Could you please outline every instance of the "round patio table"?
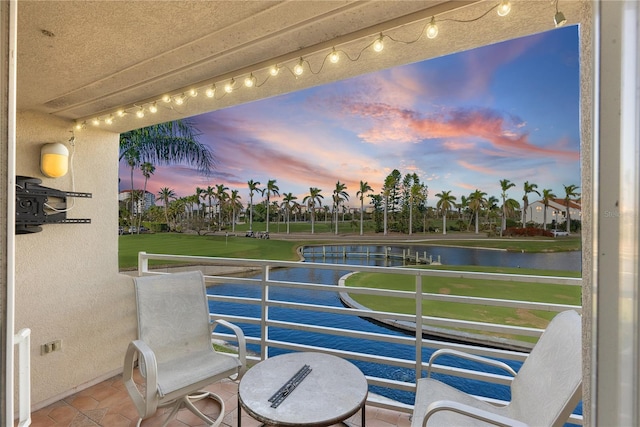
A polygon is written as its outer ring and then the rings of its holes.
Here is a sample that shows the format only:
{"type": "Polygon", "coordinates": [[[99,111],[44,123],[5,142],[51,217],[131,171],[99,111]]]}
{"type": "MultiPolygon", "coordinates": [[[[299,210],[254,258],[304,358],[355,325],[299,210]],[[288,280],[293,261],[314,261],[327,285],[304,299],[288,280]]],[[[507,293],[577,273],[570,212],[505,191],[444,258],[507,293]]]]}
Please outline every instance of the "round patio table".
{"type": "Polygon", "coordinates": [[[365,426],[365,404],[368,392],[367,380],[362,372],[353,364],[339,357],[321,353],[303,352],[280,355],[264,360],[248,370],[240,381],[238,393],[238,426],[241,426],[241,407],[254,419],[271,426],[329,426],[343,421],[361,410],[362,416],[362,426],[365,426]],[[310,369],[294,388],[284,392],[282,388],[306,366],[310,369]],[[276,406],[273,397],[280,397],[276,406]]]}

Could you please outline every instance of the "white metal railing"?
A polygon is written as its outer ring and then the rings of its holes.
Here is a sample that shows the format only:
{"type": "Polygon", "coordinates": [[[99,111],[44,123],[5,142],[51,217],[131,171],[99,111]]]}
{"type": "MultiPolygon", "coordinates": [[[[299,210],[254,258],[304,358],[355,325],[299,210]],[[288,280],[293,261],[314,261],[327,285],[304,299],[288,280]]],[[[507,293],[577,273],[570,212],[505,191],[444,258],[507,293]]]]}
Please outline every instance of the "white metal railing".
{"type": "Polygon", "coordinates": [[[18,367],[19,409],[19,415],[17,427],[26,427],[31,425],[31,416],[30,409],[31,405],[30,372],[30,339],[31,329],[25,328],[19,331],[14,337],[14,344],[18,346],[18,367]]]}
{"type": "MultiPolygon", "coordinates": [[[[270,277],[272,270],[280,268],[303,268],[315,270],[336,270],[346,272],[372,272],[415,277],[414,291],[401,291],[355,287],[348,287],[348,293],[414,299],[417,313],[421,313],[423,300],[445,301],[468,304],[493,305],[558,312],[570,309],[581,311],[581,306],[435,294],[422,292],[422,283],[430,277],[444,277],[540,283],[581,286],[582,278],[536,276],[394,267],[383,267],[317,263],[153,254],[140,252],[138,259],[138,274],[166,274],[172,268],[149,270],[149,260],[161,261],[165,266],[178,263],[196,265],[203,270],[208,284],[237,284],[253,286],[259,291],[260,297],[242,297],[226,295],[209,295],[209,300],[260,307],[260,316],[236,315],[224,315],[225,319],[236,323],[256,325],[260,331],[258,336],[246,336],[246,342],[260,347],[260,356],[249,356],[257,361],[267,358],[269,347],[300,351],[321,351],[350,359],[413,370],[414,382],[367,376],[368,384],[415,393],[415,382],[426,369],[427,363],[423,361],[423,349],[452,348],[483,356],[522,362],[528,357],[526,351],[456,343],[424,338],[422,332],[462,329],[518,336],[540,337],[542,329],[521,327],[373,310],[351,305],[343,307],[294,302],[272,298],[271,289],[303,289],[314,292],[345,292],[345,288],[322,284],[276,280],[270,277]],[[415,356],[412,360],[297,343],[271,338],[270,328],[314,332],[333,336],[409,345],[415,348],[415,356]],[[407,325],[414,331],[413,335],[401,336],[278,320],[269,316],[270,308],[285,308],[369,318],[380,322],[407,325]],[[238,273],[247,271],[254,272],[253,277],[238,273]]],[[[478,380],[496,384],[509,385],[512,377],[437,364],[433,366],[432,372],[478,380]]],[[[404,412],[411,412],[411,405],[370,396],[368,400],[370,404],[404,412]]],[[[214,332],[214,338],[233,341],[233,335],[214,332]]],[[[571,423],[582,424],[581,415],[572,415],[571,423]]],[[[481,398],[496,403],[504,403],[497,400],[481,398]]],[[[214,319],[222,316],[211,314],[214,319]]]]}

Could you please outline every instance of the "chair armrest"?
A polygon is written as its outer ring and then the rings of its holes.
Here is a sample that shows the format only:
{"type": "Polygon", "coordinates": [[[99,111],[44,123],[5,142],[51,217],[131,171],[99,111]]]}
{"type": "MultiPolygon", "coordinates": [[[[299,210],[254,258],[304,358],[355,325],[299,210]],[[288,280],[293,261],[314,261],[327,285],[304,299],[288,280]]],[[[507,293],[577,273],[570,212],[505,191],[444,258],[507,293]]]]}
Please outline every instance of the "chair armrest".
{"type": "Polygon", "coordinates": [[[429,418],[434,414],[441,411],[450,411],[498,426],[505,427],[528,427],[528,425],[520,421],[467,405],[457,402],[445,400],[432,402],[427,408],[427,411],[423,419],[422,425],[423,427],[427,426],[429,418]]]}
{"type": "Polygon", "coordinates": [[[441,349],[434,352],[429,359],[429,363],[427,371],[427,377],[430,377],[431,373],[432,364],[439,356],[446,355],[452,355],[469,360],[479,362],[496,367],[501,368],[510,373],[514,377],[518,374],[508,365],[506,363],[491,359],[451,349],[441,349]]]}
{"type": "Polygon", "coordinates": [[[243,376],[246,370],[246,341],[245,336],[241,328],[234,324],[222,319],[214,320],[213,325],[212,332],[218,324],[231,329],[236,336],[238,341],[238,355],[241,365],[238,374],[238,380],[243,376]]]}
{"type": "Polygon", "coordinates": [[[158,406],[157,363],[154,353],[146,343],[140,340],[134,340],[129,345],[125,357],[123,375],[123,380],[129,394],[132,399],[141,418],[144,419],[154,414],[158,406]],[[145,367],[144,384],[144,395],[141,393],[133,379],[133,371],[137,353],[141,356],[145,367]]]}

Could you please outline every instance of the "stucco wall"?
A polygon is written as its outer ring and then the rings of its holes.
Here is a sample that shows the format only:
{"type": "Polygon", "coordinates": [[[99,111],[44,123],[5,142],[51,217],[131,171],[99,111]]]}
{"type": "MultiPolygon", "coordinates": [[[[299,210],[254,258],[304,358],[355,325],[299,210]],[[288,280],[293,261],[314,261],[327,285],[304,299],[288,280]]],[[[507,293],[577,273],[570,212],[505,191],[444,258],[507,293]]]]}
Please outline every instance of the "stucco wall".
{"type": "MultiPolygon", "coordinates": [[[[25,327],[32,329],[31,374],[33,407],[38,408],[74,392],[75,388],[104,379],[122,369],[123,356],[129,342],[135,335],[135,304],[131,279],[118,273],[117,206],[118,175],[118,134],[91,129],[76,132],[74,171],[76,191],[92,193],[92,199],[74,198],[75,205],[67,218],[91,218],[91,224],[45,224],[41,233],[16,235],[16,330],[25,327]],[[41,355],[40,344],[58,339],[62,340],[62,351],[41,355]]],[[[17,174],[41,178],[42,185],[71,192],[71,173],[59,179],[47,179],[39,172],[39,154],[42,143],[59,142],[67,144],[71,136],[71,123],[37,113],[21,112],[17,118],[17,174]]]]}

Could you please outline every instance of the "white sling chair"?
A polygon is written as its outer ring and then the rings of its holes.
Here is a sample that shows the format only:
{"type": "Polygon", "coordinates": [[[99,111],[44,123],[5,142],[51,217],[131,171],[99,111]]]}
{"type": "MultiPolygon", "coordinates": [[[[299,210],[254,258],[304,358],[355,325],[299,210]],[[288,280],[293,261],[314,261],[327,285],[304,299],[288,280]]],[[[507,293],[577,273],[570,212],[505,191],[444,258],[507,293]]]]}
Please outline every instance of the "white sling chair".
{"type": "Polygon", "coordinates": [[[565,311],[555,316],[519,370],[517,374],[507,365],[501,362],[452,350],[437,350],[430,358],[427,378],[418,380],[415,404],[411,427],[434,426],[487,426],[491,425],[506,426],[563,426],[581,399],[582,372],[581,317],[576,311],[565,311]],[[472,360],[503,368],[514,376],[511,385],[511,401],[505,406],[496,406],[483,401],[429,377],[433,360],[444,354],[451,354],[472,360]]]}
{"type": "Polygon", "coordinates": [[[223,320],[214,321],[229,328],[237,335],[239,353],[238,357],[216,352],[212,345],[212,331],[204,277],[200,271],[189,272],[134,278],[138,318],[138,339],[130,343],[125,356],[123,380],[140,416],[138,424],[155,414],[157,408],[174,405],[162,427],[167,425],[182,406],[186,407],[209,425],[218,426],[222,421],[225,411],[223,399],[212,393],[199,390],[222,379],[236,375],[238,379],[244,372],[246,365],[245,336],[240,328],[223,320]],[[192,402],[209,397],[219,402],[221,409],[219,417],[213,421],[197,409],[192,402]],[[134,382],[133,374],[137,356],[140,371],[144,384],[140,387],[134,382]]]}

